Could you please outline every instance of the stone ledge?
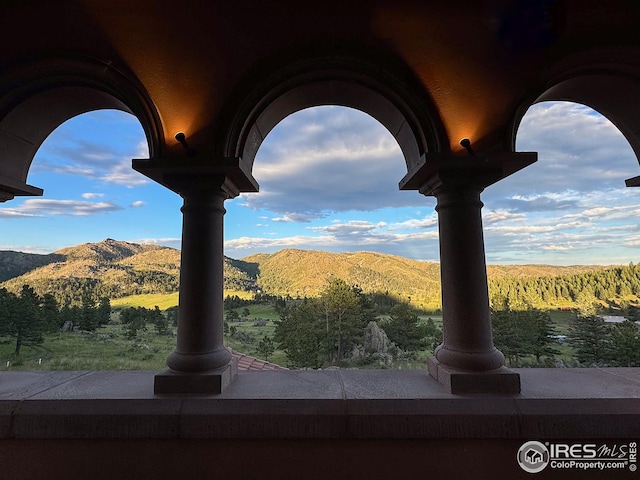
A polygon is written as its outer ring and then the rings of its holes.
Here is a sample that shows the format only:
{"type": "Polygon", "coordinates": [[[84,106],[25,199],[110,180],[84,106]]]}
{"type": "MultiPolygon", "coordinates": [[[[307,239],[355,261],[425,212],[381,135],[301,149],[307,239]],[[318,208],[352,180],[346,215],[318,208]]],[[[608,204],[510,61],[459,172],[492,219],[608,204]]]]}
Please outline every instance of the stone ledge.
{"type": "Polygon", "coordinates": [[[382,439],[441,438],[459,439],[574,438],[637,438],[640,424],[640,369],[519,369],[523,387],[520,395],[451,395],[424,371],[383,371],[361,370],[242,372],[221,395],[153,395],[154,372],[0,372],[0,439],[34,439],[141,438],[174,439],[291,438],[325,439],[336,438],[382,439]]]}

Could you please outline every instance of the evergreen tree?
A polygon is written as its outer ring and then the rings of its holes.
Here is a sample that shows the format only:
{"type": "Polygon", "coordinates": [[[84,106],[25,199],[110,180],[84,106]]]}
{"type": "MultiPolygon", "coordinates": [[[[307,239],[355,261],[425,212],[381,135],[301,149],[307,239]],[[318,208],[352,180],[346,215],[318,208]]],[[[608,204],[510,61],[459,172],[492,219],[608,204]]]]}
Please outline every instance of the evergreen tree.
{"type": "Polygon", "coordinates": [[[511,366],[517,367],[521,365],[522,356],[533,355],[539,365],[543,357],[550,358],[561,353],[554,346],[555,342],[553,338],[555,331],[550,317],[548,313],[537,309],[531,308],[524,310],[510,310],[510,302],[506,301],[502,303],[503,310],[492,310],[492,323],[495,346],[502,351],[511,366]]]}
{"type": "Polygon", "coordinates": [[[418,316],[408,303],[401,303],[392,308],[389,321],[384,324],[384,330],[388,337],[392,341],[400,348],[406,351],[416,351],[425,347],[427,332],[425,328],[420,325],[420,320],[418,316]]]}
{"type": "Polygon", "coordinates": [[[570,333],[570,344],[574,347],[577,360],[582,363],[589,365],[593,364],[602,365],[606,361],[610,354],[610,329],[605,323],[602,317],[591,315],[586,316],[578,315],[575,320],[570,333]]]}
{"type": "Polygon", "coordinates": [[[625,316],[627,319],[633,322],[637,322],[640,321],[640,310],[639,306],[629,305],[627,309],[627,313],[625,316]]]}
{"type": "Polygon", "coordinates": [[[610,329],[610,339],[609,362],[611,366],[630,367],[635,367],[640,366],[640,329],[633,321],[625,320],[624,322],[613,325],[610,329]]]}
{"type": "Polygon", "coordinates": [[[491,313],[494,344],[504,355],[509,365],[515,367],[519,367],[521,358],[526,353],[523,336],[518,324],[518,313],[509,309],[503,310],[496,310],[491,313]]]}
{"type": "Polygon", "coordinates": [[[328,361],[335,364],[341,361],[345,353],[356,343],[361,339],[366,320],[363,314],[357,288],[351,287],[343,280],[334,278],[329,280],[327,285],[320,295],[320,303],[324,317],[326,334],[325,341],[325,347],[328,361]]]}
{"type": "Polygon", "coordinates": [[[577,307],[580,314],[584,316],[596,316],[598,303],[591,286],[586,286],[580,290],[576,296],[575,301],[577,307]]]}
{"type": "Polygon", "coordinates": [[[82,297],[82,304],[80,308],[79,328],[86,331],[95,331],[99,325],[99,320],[95,301],[89,292],[85,292],[82,297]]]}
{"type": "Polygon", "coordinates": [[[143,307],[136,308],[134,307],[130,307],[121,311],[120,315],[120,319],[128,339],[136,339],[139,330],[146,331],[146,318],[143,307]]]}
{"type": "Polygon", "coordinates": [[[165,310],[166,320],[167,318],[168,323],[175,327],[179,326],[178,325],[179,308],[178,306],[174,306],[169,308],[165,310]]]}
{"type": "Polygon", "coordinates": [[[236,310],[231,309],[226,311],[225,318],[228,322],[236,322],[240,320],[240,316],[236,310]]]}
{"type": "Polygon", "coordinates": [[[111,306],[110,301],[108,297],[101,298],[97,308],[97,312],[96,313],[98,326],[103,326],[108,324],[110,320],[111,310],[111,306]]]}
{"type": "Polygon", "coordinates": [[[42,316],[46,327],[46,331],[50,333],[58,331],[62,325],[61,320],[60,310],[54,296],[47,293],[42,297],[42,316]]]}
{"type": "Polygon", "coordinates": [[[555,346],[554,335],[558,334],[548,313],[537,309],[529,309],[519,313],[519,325],[522,329],[523,343],[523,347],[526,353],[534,356],[538,365],[541,363],[542,357],[551,358],[561,353],[555,346]]]}
{"type": "Polygon", "coordinates": [[[258,345],[258,353],[262,355],[267,362],[270,355],[274,354],[275,348],[274,343],[270,336],[265,336],[260,341],[258,345]]]}
{"type": "Polygon", "coordinates": [[[165,315],[163,315],[158,306],[154,306],[153,310],[149,312],[148,317],[148,321],[154,324],[156,331],[158,335],[169,335],[169,323],[165,315]]]}
{"type": "Polygon", "coordinates": [[[40,344],[44,341],[43,334],[47,328],[41,308],[42,300],[29,285],[23,285],[19,296],[7,292],[5,288],[0,290],[0,307],[2,314],[2,319],[0,322],[0,335],[15,338],[15,355],[19,356],[23,346],[31,346],[40,344]]]}
{"type": "MultiPolygon", "coordinates": [[[[294,367],[305,367],[318,368],[322,366],[326,332],[324,328],[324,322],[322,316],[321,308],[317,299],[305,299],[300,304],[283,308],[279,320],[275,321],[274,339],[285,353],[290,365],[294,367]]],[[[232,331],[235,326],[231,326],[232,331]]]]}

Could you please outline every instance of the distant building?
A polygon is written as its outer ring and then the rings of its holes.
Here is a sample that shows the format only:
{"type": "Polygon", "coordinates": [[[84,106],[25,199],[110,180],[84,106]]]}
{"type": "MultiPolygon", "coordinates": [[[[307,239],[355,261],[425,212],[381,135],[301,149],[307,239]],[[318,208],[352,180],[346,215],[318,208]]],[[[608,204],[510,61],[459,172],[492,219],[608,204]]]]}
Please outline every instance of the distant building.
{"type": "Polygon", "coordinates": [[[626,319],[627,321],[626,317],[620,316],[600,316],[604,319],[605,323],[623,323],[626,319]]]}

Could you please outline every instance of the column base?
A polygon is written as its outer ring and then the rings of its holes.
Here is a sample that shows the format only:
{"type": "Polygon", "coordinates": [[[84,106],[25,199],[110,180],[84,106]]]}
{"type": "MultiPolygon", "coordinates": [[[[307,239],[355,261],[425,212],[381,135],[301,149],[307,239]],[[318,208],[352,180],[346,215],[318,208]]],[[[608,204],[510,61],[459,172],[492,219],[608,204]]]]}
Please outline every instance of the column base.
{"type": "Polygon", "coordinates": [[[220,394],[231,384],[237,375],[238,369],[236,358],[232,358],[229,364],[224,367],[214,370],[198,373],[184,373],[178,372],[168,369],[156,375],[154,382],[154,394],[220,394]]]}
{"type": "Polygon", "coordinates": [[[519,394],[521,390],[519,374],[503,366],[497,369],[485,371],[480,371],[464,370],[447,366],[438,361],[435,357],[430,357],[427,361],[427,365],[429,373],[432,377],[446,388],[450,393],[456,394],[491,393],[500,394],[519,394]]]}

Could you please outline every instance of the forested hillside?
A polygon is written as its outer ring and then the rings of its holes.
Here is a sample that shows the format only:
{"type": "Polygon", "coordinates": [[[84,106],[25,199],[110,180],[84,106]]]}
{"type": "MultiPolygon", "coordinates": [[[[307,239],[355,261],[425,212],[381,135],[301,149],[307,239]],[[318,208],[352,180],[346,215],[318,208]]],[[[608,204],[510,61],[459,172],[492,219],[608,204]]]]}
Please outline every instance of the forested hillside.
{"type": "Polygon", "coordinates": [[[603,268],[599,270],[570,275],[519,278],[513,277],[494,278],[490,280],[489,287],[490,293],[494,298],[498,297],[508,299],[512,308],[531,306],[542,308],[559,307],[566,305],[584,305],[598,302],[604,304],[612,302],[622,305],[627,304],[631,301],[637,301],[640,296],[640,265],[630,264],[626,266],[603,268]]]}
{"type": "MultiPolygon", "coordinates": [[[[344,253],[340,254],[316,251],[286,249],[270,255],[262,254],[245,257],[243,261],[257,264],[259,272],[257,278],[258,287],[266,293],[277,295],[306,296],[316,296],[324,287],[328,278],[333,277],[345,280],[348,284],[357,285],[366,293],[381,293],[406,300],[410,296],[415,305],[422,305],[428,308],[437,308],[440,303],[440,268],[438,263],[418,261],[396,256],[369,252],[344,253]]],[[[530,286],[540,282],[544,285],[549,284],[554,277],[570,278],[574,275],[585,275],[610,271],[601,266],[504,265],[491,265],[487,267],[491,290],[508,297],[523,291],[530,292],[534,304],[541,305],[535,298],[535,289],[530,286]]],[[[547,296],[551,302],[556,297],[547,296]]],[[[604,274],[608,279],[612,273],[604,274]]]]}
{"type": "MultiPolygon", "coordinates": [[[[259,292],[276,296],[316,297],[330,278],[338,278],[350,285],[356,285],[364,292],[405,300],[409,298],[415,306],[433,309],[440,308],[440,264],[369,252],[341,253],[288,249],[272,254],[257,254],[238,260],[226,258],[224,270],[226,292],[259,292]]],[[[153,245],[142,245],[107,239],[101,242],[85,244],[61,250],[47,256],[23,254],[15,252],[0,252],[0,274],[11,277],[0,285],[17,294],[25,283],[31,285],[38,295],[52,294],[60,305],[79,305],[85,293],[97,300],[104,297],[112,299],[144,294],[169,294],[178,291],[179,279],[180,253],[177,249],[153,245]]],[[[640,293],[640,266],[631,265],[609,267],[595,266],[503,265],[488,266],[490,296],[509,300],[512,306],[534,306],[540,308],[554,308],[598,301],[603,304],[612,301],[619,303],[636,302],[640,293]]]]}
{"type": "Polygon", "coordinates": [[[405,297],[410,296],[426,300],[439,298],[440,286],[439,264],[435,263],[417,261],[401,257],[369,252],[345,253],[338,254],[327,252],[286,249],[274,254],[268,255],[261,254],[243,258],[243,261],[257,264],[259,271],[257,282],[260,289],[267,293],[278,295],[305,296],[316,296],[326,285],[327,279],[331,277],[339,278],[351,285],[358,285],[365,293],[376,292],[405,297]]]}
{"type": "MultiPolygon", "coordinates": [[[[51,294],[60,305],[78,305],[82,303],[82,297],[87,294],[96,300],[104,297],[112,299],[148,293],[171,293],[178,290],[179,280],[180,252],[175,249],[153,245],[142,245],[108,239],[101,242],[85,244],[57,251],[51,256],[55,261],[29,271],[4,282],[0,286],[17,294],[25,283],[30,285],[38,295],[51,294]]],[[[254,287],[255,281],[239,268],[236,260],[226,259],[225,266],[225,288],[229,290],[248,290],[254,287]]]]}
{"type": "Polygon", "coordinates": [[[63,261],[65,257],[55,254],[42,255],[11,251],[0,251],[0,282],[19,276],[36,268],[55,262],[63,261]]]}

